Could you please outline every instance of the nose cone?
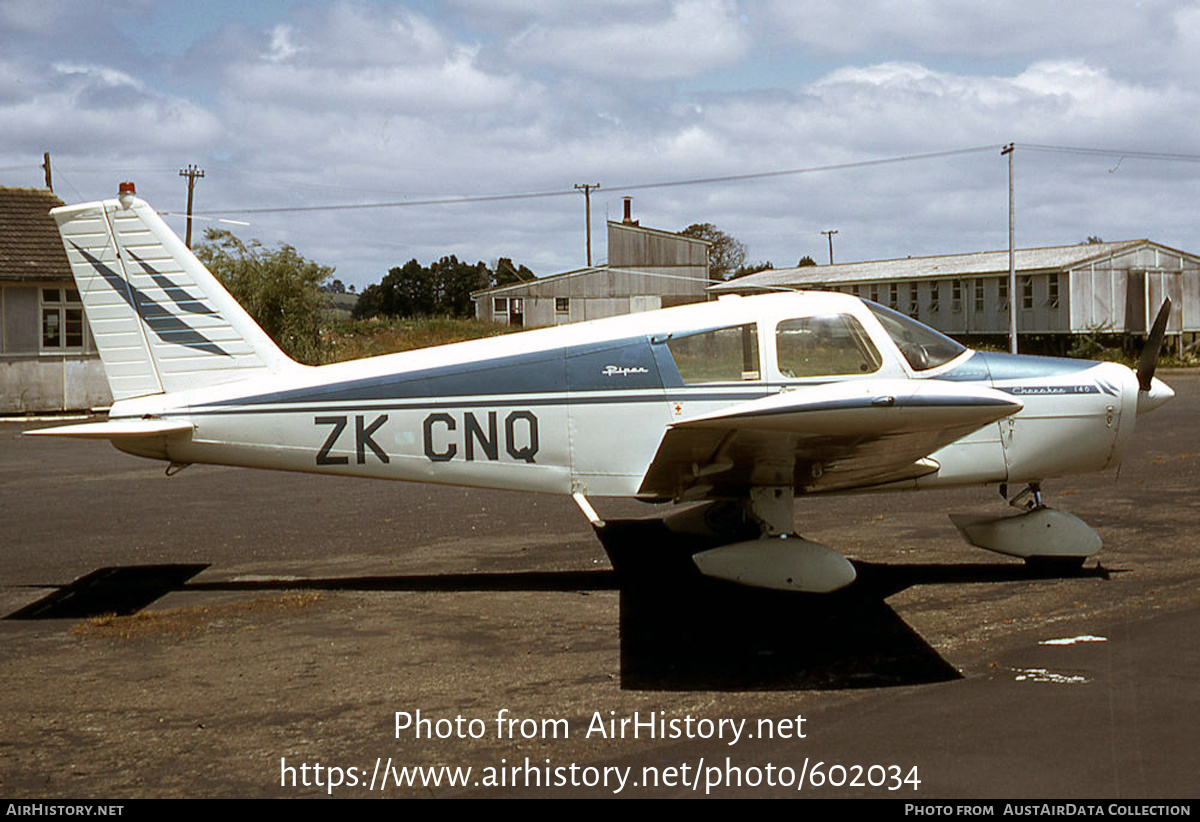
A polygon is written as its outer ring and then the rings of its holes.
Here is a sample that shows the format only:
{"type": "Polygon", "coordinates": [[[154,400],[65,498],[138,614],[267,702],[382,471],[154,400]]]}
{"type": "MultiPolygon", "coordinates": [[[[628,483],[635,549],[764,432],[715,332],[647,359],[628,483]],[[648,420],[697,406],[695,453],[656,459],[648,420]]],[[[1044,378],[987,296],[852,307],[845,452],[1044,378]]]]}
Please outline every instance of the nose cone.
{"type": "Polygon", "coordinates": [[[1138,394],[1137,409],[1137,415],[1139,416],[1157,408],[1175,396],[1175,392],[1166,384],[1157,378],[1153,378],[1149,390],[1140,390],[1138,394]]]}

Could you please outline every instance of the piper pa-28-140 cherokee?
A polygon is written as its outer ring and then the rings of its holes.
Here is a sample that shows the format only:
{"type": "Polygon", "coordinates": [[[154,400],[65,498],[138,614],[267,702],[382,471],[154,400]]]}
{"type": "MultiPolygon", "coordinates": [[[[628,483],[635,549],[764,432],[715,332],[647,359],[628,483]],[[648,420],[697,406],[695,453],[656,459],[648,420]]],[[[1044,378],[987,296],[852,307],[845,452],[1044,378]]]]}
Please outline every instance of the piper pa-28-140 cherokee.
{"type": "Polygon", "coordinates": [[[1174,396],[1153,374],[1170,307],[1164,304],[1137,372],[1118,364],[976,352],[896,311],[845,294],[808,292],[738,297],[316,367],[297,364],[284,355],[128,183],[116,199],[53,210],[114,399],[108,421],[38,430],[30,433],[107,439],[124,452],[171,462],[168,473],[195,462],[572,495],[594,526],[602,527],[588,494],[684,504],[664,519],[673,531],[705,535],[709,546],[692,556],[701,573],[749,585],[812,592],[835,591],[855,580],[855,568],[843,555],[794,534],[794,496],[864,489],[915,489],[970,484],[1028,485],[1013,501],[1026,500],[1022,514],[996,517],[956,517],[956,525],[972,544],[1011,555],[1077,565],[1100,549],[1100,538],[1080,519],[1042,504],[1042,480],[1117,466],[1130,441],[1136,417],[1174,396]]]}

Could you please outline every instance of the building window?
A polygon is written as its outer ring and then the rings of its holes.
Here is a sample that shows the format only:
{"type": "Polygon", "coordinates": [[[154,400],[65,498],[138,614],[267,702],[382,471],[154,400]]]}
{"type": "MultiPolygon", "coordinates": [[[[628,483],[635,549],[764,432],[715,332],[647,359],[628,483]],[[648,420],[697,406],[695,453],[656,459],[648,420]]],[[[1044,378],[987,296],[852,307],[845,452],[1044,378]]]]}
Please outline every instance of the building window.
{"type": "Polygon", "coordinates": [[[957,313],[961,312],[962,308],[963,286],[962,280],[956,279],[952,281],[951,295],[952,297],[952,312],[957,313]]]}
{"type": "Polygon", "coordinates": [[[1032,276],[1027,276],[1022,279],[1022,308],[1028,310],[1034,308],[1034,295],[1033,280],[1032,276]]]}
{"type": "Polygon", "coordinates": [[[889,308],[898,309],[899,303],[899,292],[897,283],[891,283],[889,286],[889,308]]]}
{"type": "Polygon", "coordinates": [[[77,289],[41,288],[42,307],[41,318],[42,351],[59,351],[71,349],[82,349],[84,345],[84,316],[79,294],[77,289]]]}
{"type": "Polygon", "coordinates": [[[1050,309],[1059,309],[1059,275],[1055,274],[1050,274],[1048,281],[1048,295],[1047,304],[1050,309]]]}
{"type": "Polygon", "coordinates": [[[909,301],[908,312],[909,316],[915,319],[919,316],[919,294],[918,285],[915,281],[909,284],[909,301]]]}
{"type": "Polygon", "coordinates": [[[872,284],[870,287],[870,301],[878,303],[879,301],[879,288],[877,284],[872,284]]]}
{"type": "Polygon", "coordinates": [[[507,298],[493,298],[493,314],[508,314],[508,302],[507,298]]]}
{"type": "Polygon", "coordinates": [[[1008,309],[1008,280],[1004,276],[998,279],[998,309],[1002,311],[1008,309]]]}
{"type": "Polygon", "coordinates": [[[984,313],[985,307],[985,280],[978,279],[973,282],[972,287],[974,291],[974,311],[978,314],[984,313]]]}
{"type": "Polygon", "coordinates": [[[567,297],[555,297],[555,308],[556,314],[569,314],[570,310],[570,299],[567,297]]]}
{"type": "Polygon", "coordinates": [[[929,283],[930,291],[930,309],[931,313],[940,313],[940,284],[936,281],[932,281],[929,283]]]}

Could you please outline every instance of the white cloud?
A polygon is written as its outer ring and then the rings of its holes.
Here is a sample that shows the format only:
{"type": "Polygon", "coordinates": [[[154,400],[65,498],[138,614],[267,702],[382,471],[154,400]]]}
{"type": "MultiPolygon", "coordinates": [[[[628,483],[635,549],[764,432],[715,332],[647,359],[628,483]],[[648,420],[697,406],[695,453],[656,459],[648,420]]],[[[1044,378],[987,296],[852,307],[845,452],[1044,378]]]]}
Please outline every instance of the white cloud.
{"type": "Polygon", "coordinates": [[[715,0],[678,0],[662,11],[664,16],[647,19],[640,15],[633,19],[573,21],[554,24],[534,24],[512,39],[507,46],[507,53],[512,60],[568,69],[593,76],[644,80],[648,82],[697,76],[709,70],[731,64],[744,56],[751,45],[732,3],[715,0]]]}
{"type": "Polygon", "coordinates": [[[1097,0],[1086,3],[1048,3],[1041,0],[1010,0],[1004,3],[963,4],[960,0],[855,0],[833,4],[823,0],[768,0],[750,4],[752,17],[763,21],[760,28],[776,39],[800,43],[819,54],[849,56],[872,50],[894,54],[963,55],[977,59],[1047,54],[1059,57],[1120,47],[1126,54],[1171,37],[1172,19],[1180,7],[1175,3],[1153,1],[1097,0]]]}
{"type": "Polygon", "coordinates": [[[274,27],[271,32],[269,49],[264,58],[269,62],[275,63],[287,60],[295,55],[300,49],[293,43],[294,29],[291,25],[281,24],[274,27]]]}
{"type": "MultiPolygon", "coordinates": [[[[180,58],[156,59],[91,17],[88,42],[63,40],[63,6],[43,35],[0,14],[0,36],[19,47],[0,57],[0,167],[28,161],[33,177],[0,184],[37,184],[36,162],[48,148],[84,198],[107,196],[126,168],[138,169],[139,191],[168,208],[182,196],[177,167],[196,161],[209,171],[197,194],[202,209],[385,201],[554,189],[571,191],[572,182],[602,183],[591,199],[599,233],[604,213],[619,214],[621,185],[815,166],[1006,142],[1103,146],[1191,153],[1194,64],[1200,51],[1200,12],[1195,5],[1061,7],[1058,22],[1038,4],[1004,4],[971,16],[942,1],[779,5],[751,0],[628,0],[622,3],[458,0],[422,14],[391,3],[334,1],[213,27],[180,58]]],[[[836,229],[839,260],[998,247],[1006,235],[1006,174],[1002,157],[990,150],[952,158],[730,183],[635,191],[634,210],[643,224],[670,229],[710,220],[749,244],[751,257],[790,265],[803,254],[826,258],[822,229],[836,229]]],[[[411,256],[489,259],[503,253],[547,273],[582,261],[582,196],[541,200],[368,211],[257,215],[245,233],[271,244],[284,239],[361,285],[411,256]]],[[[1186,249],[1198,248],[1183,191],[1196,167],[1027,152],[1018,155],[1019,242],[1053,243],[1146,234],[1186,249]]]]}
{"type": "Polygon", "coordinates": [[[8,86],[0,105],[0,140],[28,151],[48,149],[124,155],[167,148],[192,149],[205,145],[219,133],[220,127],[212,113],[183,98],[151,91],[142,81],[120,70],[103,65],[63,62],[41,71],[25,62],[11,61],[0,66],[0,73],[37,77],[37,81],[8,86]]]}
{"type": "Polygon", "coordinates": [[[478,67],[477,47],[448,40],[426,19],[402,9],[394,14],[358,5],[341,4],[331,7],[325,16],[274,27],[258,56],[233,60],[226,68],[222,94],[241,116],[255,117],[255,108],[262,107],[276,116],[294,107],[303,118],[313,112],[331,119],[358,115],[393,116],[406,113],[436,116],[437,112],[487,109],[518,104],[518,97],[525,89],[511,75],[490,73],[478,67]]]}

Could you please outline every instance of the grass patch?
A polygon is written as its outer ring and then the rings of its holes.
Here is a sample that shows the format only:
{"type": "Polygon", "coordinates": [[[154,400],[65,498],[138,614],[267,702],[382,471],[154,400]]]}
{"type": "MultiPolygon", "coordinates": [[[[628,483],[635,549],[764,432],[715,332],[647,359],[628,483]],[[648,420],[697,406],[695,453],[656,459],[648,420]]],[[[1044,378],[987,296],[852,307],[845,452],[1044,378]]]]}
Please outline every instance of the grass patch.
{"type": "Polygon", "coordinates": [[[333,322],[323,333],[327,349],[327,362],[338,362],[500,335],[523,329],[475,319],[459,319],[443,317],[439,318],[346,320],[333,322]]]}
{"type": "Polygon", "coordinates": [[[243,623],[253,616],[286,613],[310,607],[324,597],[319,592],[297,592],[260,598],[247,602],[157,610],[147,610],[126,616],[108,613],[95,616],[76,624],[70,631],[70,635],[86,638],[98,637],[127,640],[138,638],[181,637],[204,633],[216,623],[243,623]]]}

